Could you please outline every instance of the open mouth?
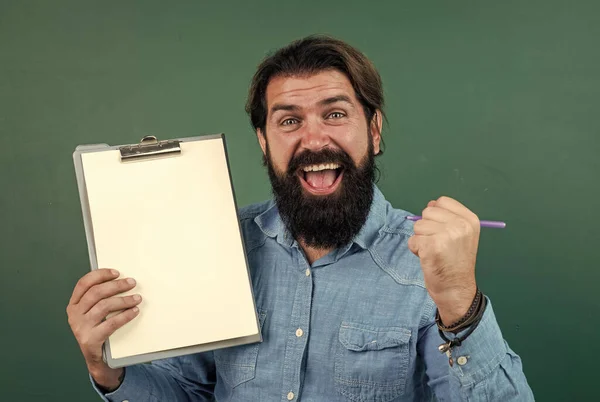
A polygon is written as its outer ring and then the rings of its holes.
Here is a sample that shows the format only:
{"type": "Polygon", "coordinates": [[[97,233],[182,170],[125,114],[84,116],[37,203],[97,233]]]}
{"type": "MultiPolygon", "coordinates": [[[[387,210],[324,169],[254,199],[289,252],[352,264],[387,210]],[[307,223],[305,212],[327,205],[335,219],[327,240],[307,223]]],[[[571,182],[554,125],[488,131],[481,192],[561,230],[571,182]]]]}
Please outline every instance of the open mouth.
{"type": "Polygon", "coordinates": [[[298,173],[302,186],[309,192],[315,195],[325,195],[333,193],[340,185],[343,174],[343,167],[337,163],[328,163],[324,164],[317,164],[305,166],[299,169],[298,173]]]}

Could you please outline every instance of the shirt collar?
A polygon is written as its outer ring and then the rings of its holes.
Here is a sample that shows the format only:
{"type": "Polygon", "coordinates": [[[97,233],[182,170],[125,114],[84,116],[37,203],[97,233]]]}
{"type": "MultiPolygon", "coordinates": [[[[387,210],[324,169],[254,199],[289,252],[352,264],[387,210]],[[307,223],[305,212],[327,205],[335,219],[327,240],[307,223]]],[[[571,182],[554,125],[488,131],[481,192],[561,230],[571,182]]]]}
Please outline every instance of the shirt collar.
{"type": "MultiPolygon", "coordinates": [[[[386,219],[386,211],[388,203],[378,187],[374,184],[374,191],[372,204],[366,221],[362,228],[352,241],[363,249],[368,249],[378,237],[380,229],[384,226],[386,219]]],[[[271,201],[266,211],[257,216],[254,220],[263,233],[269,237],[276,238],[279,243],[285,246],[291,247],[296,244],[295,240],[287,229],[279,213],[275,202],[271,201]]],[[[350,248],[351,244],[343,248],[346,250],[350,248]]]]}

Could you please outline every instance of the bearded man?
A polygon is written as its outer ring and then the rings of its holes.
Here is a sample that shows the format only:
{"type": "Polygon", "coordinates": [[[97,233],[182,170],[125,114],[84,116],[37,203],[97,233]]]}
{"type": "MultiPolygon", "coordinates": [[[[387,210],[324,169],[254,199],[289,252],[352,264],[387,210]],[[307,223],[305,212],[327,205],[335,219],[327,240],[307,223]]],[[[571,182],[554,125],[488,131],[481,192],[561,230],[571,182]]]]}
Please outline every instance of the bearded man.
{"type": "Polygon", "coordinates": [[[77,283],[68,307],[69,321],[84,356],[93,385],[104,401],[382,401],[459,401],[533,401],[520,359],[503,339],[488,298],[479,290],[474,274],[480,226],[477,216],[456,200],[444,196],[429,202],[416,224],[405,218],[411,214],[391,206],[375,184],[376,172],[375,156],[382,152],[383,92],[381,78],[372,63],[357,49],[338,39],[314,35],[294,42],[265,58],[252,79],[247,106],[273,189],[275,199],[239,210],[239,214],[264,342],[179,357],[113,370],[102,361],[102,344],[112,332],[137,316],[140,296],[112,297],[135,287],[135,280],[114,280],[119,274],[103,268],[87,274],[77,283]],[[122,310],[119,314],[105,319],[109,312],[122,310]]]}

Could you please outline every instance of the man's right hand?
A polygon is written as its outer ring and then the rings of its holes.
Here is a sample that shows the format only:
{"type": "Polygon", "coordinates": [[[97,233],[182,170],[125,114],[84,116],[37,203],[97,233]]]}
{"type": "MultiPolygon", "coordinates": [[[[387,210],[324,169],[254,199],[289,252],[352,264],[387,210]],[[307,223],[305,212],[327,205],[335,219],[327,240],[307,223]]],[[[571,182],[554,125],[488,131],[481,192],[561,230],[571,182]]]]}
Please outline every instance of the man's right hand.
{"type": "Polygon", "coordinates": [[[119,387],[122,380],[123,369],[111,369],[102,359],[102,346],[106,339],[118,329],[136,317],[140,311],[137,306],[141,301],[141,295],[134,295],[122,297],[116,295],[130,290],[135,287],[135,282],[132,278],[115,280],[120,275],[116,270],[104,269],[97,269],[87,274],[80,279],[75,287],[66,310],[69,324],[83,354],[89,371],[96,383],[107,390],[113,390],[119,387]],[[121,311],[110,318],[106,318],[110,313],[121,311]]]}

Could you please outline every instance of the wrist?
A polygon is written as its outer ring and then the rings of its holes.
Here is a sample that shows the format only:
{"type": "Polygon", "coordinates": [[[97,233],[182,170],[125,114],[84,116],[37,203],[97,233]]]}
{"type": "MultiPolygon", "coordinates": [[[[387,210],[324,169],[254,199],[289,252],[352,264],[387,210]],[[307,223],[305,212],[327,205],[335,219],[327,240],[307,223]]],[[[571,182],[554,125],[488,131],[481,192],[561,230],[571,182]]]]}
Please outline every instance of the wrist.
{"type": "Polygon", "coordinates": [[[102,391],[106,393],[111,392],[115,390],[120,386],[123,381],[125,372],[124,368],[112,369],[107,366],[103,367],[97,368],[92,368],[88,367],[88,371],[96,384],[102,391]]]}
{"type": "Polygon", "coordinates": [[[482,319],[486,306],[486,298],[479,290],[467,315],[460,320],[455,328],[446,328],[440,323],[439,316],[439,311],[436,319],[439,335],[445,342],[438,347],[439,351],[446,354],[449,360],[449,364],[452,368],[454,361],[452,355],[452,351],[454,347],[459,346],[473,333],[482,319]],[[456,336],[450,340],[445,334],[445,332],[453,332],[456,336]],[[459,332],[464,329],[463,333],[459,332]]]}
{"type": "Polygon", "coordinates": [[[436,305],[441,321],[444,326],[451,326],[465,316],[468,312],[472,305],[477,293],[477,285],[464,289],[450,291],[436,297],[431,296],[436,305]]]}

